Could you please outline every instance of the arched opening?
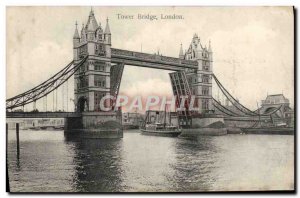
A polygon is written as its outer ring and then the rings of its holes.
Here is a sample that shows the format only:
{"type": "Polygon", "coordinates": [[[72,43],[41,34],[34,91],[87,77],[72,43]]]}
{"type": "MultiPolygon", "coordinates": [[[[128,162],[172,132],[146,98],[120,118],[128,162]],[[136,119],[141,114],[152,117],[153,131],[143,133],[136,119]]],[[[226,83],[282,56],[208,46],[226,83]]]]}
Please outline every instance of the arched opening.
{"type": "Polygon", "coordinates": [[[78,112],[82,112],[86,110],[85,109],[87,105],[87,101],[86,97],[83,96],[79,98],[77,104],[77,110],[78,112]]]}
{"type": "MultiPolygon", "coordinates": [[[[272,112],[276,110],[278,107],[271,107],[267,108],[264,112],[261,113],[266,114],[267,114],[272,112]]],[[[275,115],[274,113],[272,114],[278,117],[282,117],[281,111],[279,110],[277,111],[276,111],[275,115]]]]}
{"type": "Polygon", "coordinates": [[[266,114],[271,112],[275,110],[276,109],[278,108],[275,107],[270,107],[266,109],[263,113],[266,114]]]}

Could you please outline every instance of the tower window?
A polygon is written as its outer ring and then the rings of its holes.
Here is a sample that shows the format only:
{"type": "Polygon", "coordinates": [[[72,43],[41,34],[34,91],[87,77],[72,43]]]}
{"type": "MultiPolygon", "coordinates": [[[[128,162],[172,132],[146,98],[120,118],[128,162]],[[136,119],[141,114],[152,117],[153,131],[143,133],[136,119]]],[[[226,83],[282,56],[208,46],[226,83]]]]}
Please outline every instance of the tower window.
{"type": "Polygon", "coordinates": [[[94,78],[94,85],[98,87],[105,87],[105,77],[103,76],[95,75],[94,78]]]}
{"type": "Polygon", "coordinates": [[[209,83],[209,75],[202,75],[202,82],[205,83],[209,83]]]}
{"type": "Polygon", "coordinates": [[[99,71],[105,71],[105,63],[103,62],[98,61],[96,62],[95,62],[94,66],[94,70],[99,71]]]}
{"type": "Polygon", "coordinates": [[[209,110],[209,100],[207,99],[202,99],[202,109],[205,110],[209,110]]]}
{"type": "Polygon", "coordinates": [[[209,71],[210,67],[209,68],[209,63],[210,62],[206,61],[201,62],[203,63],[203,70],[208,71],[209,71]]]}
{"type": "Polygon", "coordinates": [[[202,89],[202,95],[209,95],[209,87],[203,86],[202,89]]]}

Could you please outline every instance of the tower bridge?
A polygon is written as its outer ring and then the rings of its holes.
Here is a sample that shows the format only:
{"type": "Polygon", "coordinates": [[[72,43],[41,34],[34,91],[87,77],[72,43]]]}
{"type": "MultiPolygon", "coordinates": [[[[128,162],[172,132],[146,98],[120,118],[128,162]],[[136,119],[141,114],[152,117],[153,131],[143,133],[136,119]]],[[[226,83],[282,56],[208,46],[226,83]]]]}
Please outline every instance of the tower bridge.
{"type": "Polygon", "coordinates": [[[159,69],[177,71],[184,71],[187,69],[192,69],[197,70],[198,68],[198,63],[197,61],[181,59],[180,58],[168,57],[157,54],[151,54],[131,51],[112,48],[111,49],[111,62],[120,64],[138,66],[142,67],[159,69]]]}
{"type": "MultiPolygon", "coordinates": [[[[12,112],[7,112],[7,117],[11,118],[18,117],[65,117],[65,130],[76,133],[83,132],[85,137],[96,138],[106,137],[111,138],[123,137],[121,122],[121,112],[119,109],[108,112],[103,112],[100,108],[99,104],[101,99],[106,96],[111,95],[116,98],[118,95],[124,68],[125,65],[129,65],[150,68],[169,70],[173,71],[170,75],[170,79],[174,96],[177,98],[177,106],[182,103],[180,96],[188,96],[187,100],[183,102],[187,108],[193,94],[195,97],[195,104],[198,110],[193,111],[185,110],[177,112],[178,116],[178,124],[183,127],[190,127],[196,121],[194,118],[204,117],[208,114],[212,117],[216,112],[216,107],[221,115],[246,117],[249,116],[260,116],[255,112],[251,111],[242,105],[233,100],[235,100],[220,83],[213,74],[213,54],[210,41],[208,47],[202,45],[197,34],[194,35],[187,51],[184,53],[181,45],[178,58],[164,56],[157,54],[144,53],[120,49],[112,48],[112,36],[109,24],[109,20],[107,18],[105,28],[98,24],[93,10],[91,9],[86,25],[83,24],[80,33],[77,26],[77,21],[73,39],[73,61],[63,69],[52,77],[34,88],[16,96],[6,100],[6,110],[12,112]],[[74,112],[13,112],[13,109],[32,103],[35,105],[36,101],[47,96],[52,93],[65,83],[72,75],[74,78],[74,101],[75,107],[74,112]],[[215,79],[222,92],[232,101],[241,112],[235,116],[212,98],[212,80],[215,79]]],[[[112,107],[115,105],[114,100],[105,100],[105,106],[112,107]]]]}

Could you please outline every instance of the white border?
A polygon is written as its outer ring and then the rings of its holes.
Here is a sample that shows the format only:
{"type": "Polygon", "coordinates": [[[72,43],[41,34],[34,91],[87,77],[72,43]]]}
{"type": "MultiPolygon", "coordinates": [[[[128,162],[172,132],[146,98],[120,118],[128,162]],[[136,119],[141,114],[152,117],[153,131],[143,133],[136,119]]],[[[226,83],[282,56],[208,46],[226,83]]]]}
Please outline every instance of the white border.
{"type": "MultiPolygon", "coordinates": [[[[0,139],[1,150],[0,155],[0,197],[8,197],[9,195],[5,193],[6,187],[5,179],[6,175],[5,168],[5,111],[6,85],[6,17],[6,6],[53,6],[57,5],[64,6],[72,5],[85,6],[102,6],[106,5],[115,6],[290,6],[294,5],[295,7],[299,9],[299,1],[293,0],[249,0],[229,0],[225,1],[215,0],[183,0],[185,1],[175,0],[170,1],[166,0],[153,0],[149,1],[133,0],[101,0],[101,2],[96,0],[85,0],[87,1],[77,0],[68,1],[66,0],[53,0],[43,1],[43,3],[39,0],[2,0],[0,3],[0,51],[1,58],[0,61],[1,64],[0,69],[0,80],[1,78],[0,87],[0,97],[1,101],[0,106],[0,124],[1,128],[0,139]]],[[[55,197],[63,197],[66,195],[60,194],[55,197]]],[[[99,195],[102,197],[107,197],[110,195],[99,195]]],[[[80,197],[86,197],[89,195],[80,195],[80,197]]],[[[299,57],[299,50],[295,56],[299,57]]],[[[35,197],[40,197],[44,196],[40,194],[35,197]]],[[[299,28],[299,20],[297,20],[297,25],[299,28]]],[[[297,159],[299,159],[299,154],[297,151],[297,159]]],[[[299,70],[298,68],[297,76],[299,76],[299,70]]],[[[17,196],[20,197],[27,196],[25,195],[17,196]]],[[[299,86],[298,86],[297,92],[299,92],[299,86]]],[[[217,196],[214,193],[213,197],[217,196]]],[[[260,198],[264,195],[259,195],[260,198]]],[[[295,103],[299,101],[299,97],[298,99],[295,103]]],[[[199,195],[202,196],[208,196],[206,195],[199,195]]],[[[154,195],[150,195],[151,198],[154,195]]],[[[299,184],[299,181],[296,183],[299,184]]],[[[159,197],[163,195],[159,195],[159,197]]]]}

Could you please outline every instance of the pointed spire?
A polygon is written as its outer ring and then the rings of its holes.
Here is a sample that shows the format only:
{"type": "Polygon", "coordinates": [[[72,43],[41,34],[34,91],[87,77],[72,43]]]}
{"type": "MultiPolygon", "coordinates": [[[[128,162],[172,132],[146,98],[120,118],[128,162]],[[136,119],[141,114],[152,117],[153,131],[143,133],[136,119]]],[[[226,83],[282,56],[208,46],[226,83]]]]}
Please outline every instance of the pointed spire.
{"type": "Polygon", "coordinates": [[[81,35],[82,34],[85,32],[84,23],[82,23],[81,35]]]}
{"type": "Polygon", "coordinates": [[[179,55],[179,58],[183,59],[184,55],[183,52],[182,43],[181,43],[179,55]]]}
{"type": "Polygon", "coordinates": [[[200,41],[200,37],[199,39],[197,32],[196,34],[195,32],[192,40],[192,44],[197,44],[198,46],[199,42],[201,45],[200,41]]]}
{"type": "Polygon", "coordinates": [[[183,55],[183,51],[182,44],[181,42],[180,49],[180,55],[183,55]]]}
{"type": "Polygon", "coordinates": [[[86,25],[86,29],[89,31],[94,31],[98,28],[98,24],[95,17],[94,12],[92,6],[91,9],[89,16],[88,21],[86,25]]]}
{"type": "Polygon", "coordinates": [[[209,40],[209,46],[208,51],[211,52],[212,52],[211,44],[211,40],[209,40]]]}
{"type": "Polygon", "coordinates": [[[82,23],[81,37],[82,42],[83,41],[86,41],[86,33],[84,23],[82,23]]]}
{"type": "Polygon", "coordinates": [[[79,39],[80,38],[77,27],[78,23],[77,25],[77,21],[76,20],[75,26],[76,26],[74,34],[73,39],[79,39]]]}
{"type": "Polygon", "coordinates": [[[91,5],[91,10],[90,11],[89,16],[90,18],[93,14],[94,15],[93,7],[91,5]]]}
{"type": "Polygon", "coordinates": [[[105,32],[103,33],[107,34],[111,34],[109,24],[109,20],[107,17],[106,22],[105,32]]]}

